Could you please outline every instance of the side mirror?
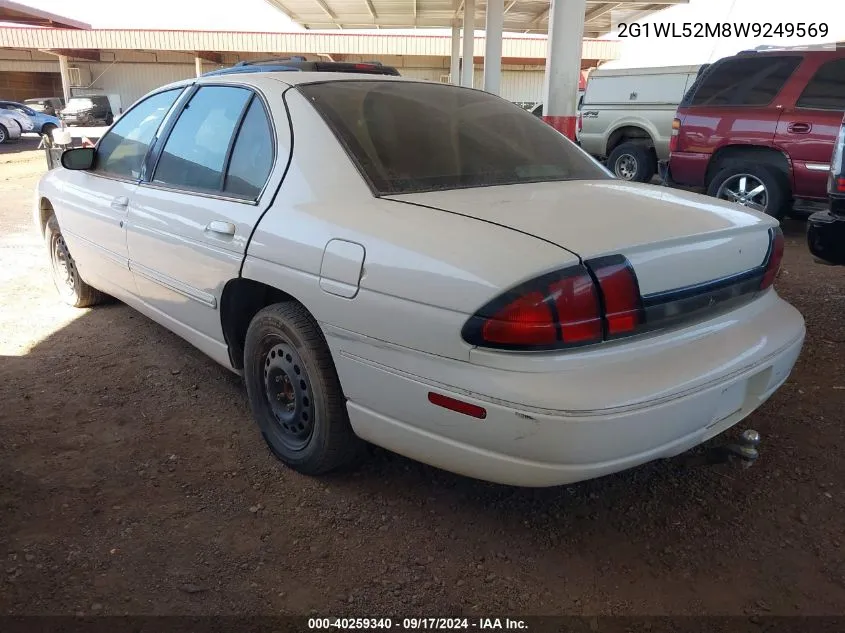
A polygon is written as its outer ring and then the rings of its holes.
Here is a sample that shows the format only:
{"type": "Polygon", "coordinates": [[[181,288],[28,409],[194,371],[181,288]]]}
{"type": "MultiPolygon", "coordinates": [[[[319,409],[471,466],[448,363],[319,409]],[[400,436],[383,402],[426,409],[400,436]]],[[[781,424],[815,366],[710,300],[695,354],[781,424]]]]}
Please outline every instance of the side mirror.
{"type": "Polygon", "coordinates": [[[61,164],[65,169],[74,170],[87,170],[93,167],[95,156],[95,148],[84,147],[82,148],[73,148],[62,153],[61,160],[61,164]]]}

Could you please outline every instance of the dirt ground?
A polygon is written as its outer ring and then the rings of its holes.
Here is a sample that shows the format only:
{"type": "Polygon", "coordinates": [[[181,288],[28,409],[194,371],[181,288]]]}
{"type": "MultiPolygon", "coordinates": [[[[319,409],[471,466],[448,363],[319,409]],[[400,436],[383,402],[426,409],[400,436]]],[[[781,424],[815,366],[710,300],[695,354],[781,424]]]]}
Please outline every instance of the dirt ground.
{"type": "Polygon", "coordinates": [[[749,471],[726,465],[686,469],[678,459],[570,487],[536,490],[507,488],[451,475],[377,449],[358,471],[312,480],[284,468],[269,453],[251,422],[241,381],[159,326],[121,304],[77,311],[61,305],[48,277],[46,251],[30,227],[31,196],[45,158],[19,149],[0,156],[0,557],[0,614],[151,614],[488,615],[492,614],[741,615],[845,615],[845,427],[845,271],[816,265],[805,250],[802,223],[786,223],[787,251],[778,290],[805,314],[809,332],[806,347],[789,382],[741,427],[758,429],[764,438],[762,459],[749,471]]]}

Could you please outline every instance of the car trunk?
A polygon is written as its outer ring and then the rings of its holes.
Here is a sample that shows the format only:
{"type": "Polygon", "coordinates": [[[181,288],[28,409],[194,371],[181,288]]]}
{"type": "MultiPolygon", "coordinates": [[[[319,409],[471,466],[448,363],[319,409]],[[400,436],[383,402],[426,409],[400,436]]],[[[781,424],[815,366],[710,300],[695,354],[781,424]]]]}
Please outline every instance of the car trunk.
{"type": "Polygon", "coordinates": [[[769,228],[777,224],[770,218],[698,195],[676,190],[613,180],[552,182],[460,189],[388,196],[384,199],[429,207],[504,226],[555,244],[586,260],[617,253],[626,256],[635,269],[643,296],[685,288],[738,275],[764,265],[769,247],[769,228]]]}

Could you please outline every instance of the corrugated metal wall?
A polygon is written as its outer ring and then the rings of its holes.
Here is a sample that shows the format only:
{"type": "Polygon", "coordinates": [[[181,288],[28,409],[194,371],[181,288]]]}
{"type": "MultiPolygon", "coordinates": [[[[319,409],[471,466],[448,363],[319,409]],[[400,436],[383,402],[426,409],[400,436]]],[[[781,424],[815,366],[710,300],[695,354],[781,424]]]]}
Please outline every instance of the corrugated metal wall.
{"type": "MultiPolygon", "coordinates": [[[[124,109],[146,93],[162,85],[195,76],[194,64],[117,62],[113,64],[102,62],[72,62],[71,66],[77,66],[88,71],[92,84],[88,90],[74,88],[74,93],[97,92],[119,95],[124,109]]],[[[506,70],[502,70],[502,97],[515,102],[535,102],[541,99],[544,70],[506,70]]],[[[0,71],[58,72],[58,62],[5,60],[0,59],[0,71]]],[[[399,71],[403,76],[432,81],[440,81],[448,75],[448,69],[441,68],[409,67],[398,66],[399,71]]],[[[483,70],[476,70],[474,81],[476,87],[483,86],[483,70]]],[[[214,66],[208,63],[208,70],[214,66]]]]}

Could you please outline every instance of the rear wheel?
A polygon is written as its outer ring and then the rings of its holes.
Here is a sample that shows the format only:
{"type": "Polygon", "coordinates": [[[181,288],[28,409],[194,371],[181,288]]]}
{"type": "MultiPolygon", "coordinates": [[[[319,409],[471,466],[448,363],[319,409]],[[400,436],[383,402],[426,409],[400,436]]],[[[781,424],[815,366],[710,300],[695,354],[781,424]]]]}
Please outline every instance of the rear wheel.
{"type": "Polygon", "coordinates": [[[650,182],[656,172],[656,163],[654,155],[650,148],[640,144],[627,142],[619,145],[611,152],[607,162],[609,169],[618,177],[624,180],[638,182],[650,182]]]}
{"type": "Polygon", "coordinates": [[[790,190],[786,177],[779,171],[768,165],[742,162],[732,164],[719,171],[708,186],[707,194],[769,215],[778,219],[782,218],[790,205],[790,190]]]}
{"type": "Polygon", "coordinates": [[[244,377],[253,415],[265,440],[276,457],[295,470],[308,475],[321,474],[353,463],[361,453],[363,443],[354,433],[349,422],[343,393],[328,347],[317,323],[304,307],[294,301],[267,306],[254,317],[247,331],[244,356],[244,377]]]}
{"type": "Polygon", "coordinates": [[[49,251],[53,281],[62,300],[69,305],[80,308],[92,306],[104,301],[107,296],[86,283],[81,279],[74,260],[61,233],[55,216],[51,216],[47,222],[45,229],[45,240],[49,251]]]}
{"type": "Polygon", "coordinates": [[[113,122],[113,116],[110,112],[105,118],[105,123],[107,126],[111,126],[113,122]]]}
{"type": "Polygon", "coordinates": [[[7,128],[1,124],[0,125],[0,144],[7,143],[10,139],[9,134],[7,128]]]}

